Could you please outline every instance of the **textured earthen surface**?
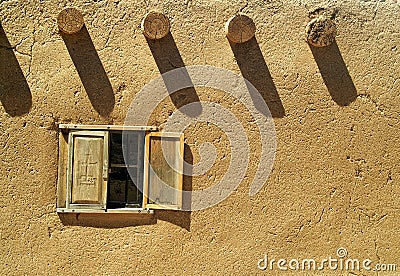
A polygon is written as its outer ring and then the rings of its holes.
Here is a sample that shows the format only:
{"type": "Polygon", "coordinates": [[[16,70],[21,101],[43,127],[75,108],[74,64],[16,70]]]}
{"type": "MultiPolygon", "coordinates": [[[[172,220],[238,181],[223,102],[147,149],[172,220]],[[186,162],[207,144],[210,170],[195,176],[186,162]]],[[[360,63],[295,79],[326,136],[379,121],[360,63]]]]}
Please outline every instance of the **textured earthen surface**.
{"type": "MultiPolygon", "coordinates": [[[[0,143],[1,155],[0,178],[0,274],[5,275],[52,275],[191,274],[267,274],[271,272],[258,270],[257,263],[266,254],[271,258],[314,258],[320,260],[335,255],[339,247],[346,248],[350,258],[371,259],[374,263],[393,264],[400,266],[400,198],[400,126],[399,122],[400,106],[400,6],[398,1],[315,1],[311,0],[271,1],[65,1],[0,1],[0,143]],[[250,161],[245,178],[228,199],[211,208],[195,212],[155,211],[154,216],[110,214],[58,215],[55,210],[58,155],[58,123],[106,124],[123,124],[129,105],[143,86],[159,75],[177,67],[202,64],[225,68],[244,76],[259,90],[270,110],[275,123],[277,147],[274,169],[259,193],[249,198],[248,191],[260,158],[260,136],[253,118],[242,104],[222,91],[205,88],[186,89],[175,93],[157,106],[148,124],[162,126],[174,110],[188,103],[200,100],[215,102],[229,109],[242,123],[250,142],[250,161]],[[310,47],[303,35],[308,21],[322,14],[336,22],[338,36],[333,44],[321,48],[310,47]],[[230,44],[225,35],[224,23],[240,11],[254,20],[257,28],[255,37],[243,44],[230,44]],[[139,27],[144,15],[151,10],[161,11],[171,19],[171,32],[161,40],[147,41],[139,27]],[[77,34],[61,35],[57,26],[57,15],[68,6],[76,6],[84,15],[85,25],[77,34]]],[[[212,123],[203,122],[192,125],[185,130],[185,160],[195,163],[200,160],[199,147],[205,141],[217,147],[216,163],[205,175],[185,178],[184,185],[195,190],[211,186],[221,179],[230,163],[230,144],[225,133],[212,123]]],[[[288,271],[287,274],[321,275],[321,271],[288,271]]],[[[348,275],[347,271],[323,270],[324,275],[348,275]]],[[[378,275],[375,271],[353,271],[355,275],[378,275]]]]}

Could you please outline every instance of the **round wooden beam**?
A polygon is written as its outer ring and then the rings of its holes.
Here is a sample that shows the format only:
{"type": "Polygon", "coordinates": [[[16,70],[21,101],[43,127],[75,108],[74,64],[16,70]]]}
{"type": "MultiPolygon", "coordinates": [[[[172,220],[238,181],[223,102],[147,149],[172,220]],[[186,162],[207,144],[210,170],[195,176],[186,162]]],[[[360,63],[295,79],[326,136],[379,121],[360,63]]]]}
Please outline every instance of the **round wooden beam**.
{"type": "Polygon", "coordinates": [[[325,17],[326,16],[321,16],[311,20],[307,25],[305,31],[306,35],[306,39],[308,43],[316,47],[322,47],[327,46],[333,43],[335,39],[337,33],[337,29],[335,24],[332,20],[325,17]]]}
{"type": "Polygon", "coordinates": [[[161,13],[152,11],[152,12],[147,13],[142,21],[141,26],[142,31],[144,35],[148,38],[153,40],[158,39],[160,39],[164,37],[169,33],[170,29],[170,22],[167,16],[161,13]]]}
{"type": "Polygon", "coordinates": [[[239,14],[230,18],[226,23],[225,28],[226,34],[229,40],[235,43],[243,43],[249,40],[253,37],[254,37],[256,31],[256,27],[254,21],[249,17],[243,14],[239,14]]]}
{"type": "Polygon", "coordinates": [[[84,20],[82,15],[77,9],[73,8],[66,8],[60,12],[57,19],[57,23],[60,30],[62,32],[66,34],[72,34],[76,33],[80,31],[84,24],[84,20]]]}

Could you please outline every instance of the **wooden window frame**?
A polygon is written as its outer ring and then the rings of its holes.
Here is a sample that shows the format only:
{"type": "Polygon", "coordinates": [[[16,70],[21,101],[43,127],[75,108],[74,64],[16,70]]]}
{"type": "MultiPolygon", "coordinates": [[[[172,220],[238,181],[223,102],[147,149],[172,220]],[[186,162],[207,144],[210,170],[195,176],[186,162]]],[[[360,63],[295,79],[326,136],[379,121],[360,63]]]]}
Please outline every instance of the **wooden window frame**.
{"type": "Polygon", "coordinates": [[[183,134],[179,133],[169,133],[157,132],[157,127],[149,126],[125,126],[103,125],[84,125],[60,124],[59,147],[59,162],[57,192],[57,213],[126,213],[153,214],[153,209],[179,210],[182,208],[183,164],[184,138],[183,134]],[[143,170],[143,194],[141,208],[107,208],[107,191],[109,179],[108,173],[110,168],[109,158],[110,152],[109,143],[110,131],[145,131],[143,170]],[[76,204],[71,203],[73,169],[74,145],[74,137],[79,136],[88,136],[103,137],[104,141],[103,150],[103,165],[102,198],[100,204],[76,204]],[[178,160],[175,162],[179,165],[178,172],[174,170],[177,181],[176,185],[177,189],[177,205],[165,206],[158,204],[148,204],[148,194],[150,182],[149,179],[149,164],[150,142],[152,137],[164,137],[176,139],[179,144],[179,156],[174,157],[178,160]]]}
{"type": "Polygon", "coordinates": [[[149,169],[150,160],[149,156],[150,146],[150,141],[152,137],[169,138],[179,138],[179,149],[178,160],[174,160],[179,164],[179,168],[177,168],[181,173],[177,175],[178,180],[177,186],[177,190],[183,191],[183,165],[184,143],[184,135],[180,133],[156,132],[146,134],[145,151],[144,176],[144,190],[143,194],[144,200],[144,207],[151,209],[165,209],[178,210],[182,208],[182,192],[178,194],[177,205],[172,205],[168,206],[159,204],[152,204],[148,203],[148,199],[149,185],[150,185],[149,181],[149,177],[150,177],[149,173],[150,167],[149,169]]]}

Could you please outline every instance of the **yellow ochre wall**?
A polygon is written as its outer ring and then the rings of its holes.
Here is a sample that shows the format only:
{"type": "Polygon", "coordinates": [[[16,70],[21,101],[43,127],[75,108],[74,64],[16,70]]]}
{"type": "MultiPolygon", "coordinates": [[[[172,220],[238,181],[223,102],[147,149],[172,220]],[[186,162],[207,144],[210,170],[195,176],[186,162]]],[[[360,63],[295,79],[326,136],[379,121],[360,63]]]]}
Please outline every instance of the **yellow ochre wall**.
{"type": "MultiPolygon", "coordinates": [[[[87,1],[5,0],[0,2],[0,144],[1,154],[0,179],[0,275],[98,275],[145,274],[262,275],[283,273],[276,268],[261,270],[256,265],[263,257],[293,259],[337,257],[338,248],[346,248],[349,258],[370,259],[375,263],[397,264],[400,272],[400,164],[400,65],[400,4],[397,0],[385,1],[242,0],[128,1],[87,1]],[[204,210],[189,212],[157,211],[151,216],[128,214],[87,214],[57,215],[56,210],[56,191],[58,159],[58,123],[123,125],[128,109],[136,94],[151,80],[172,69],[191,65],[208,65],[224,68],[244,76],[258,89],[271,111],[276,132],[276,154],[273,169],[261,190],[255,196],[248,196],[260,159],[260,133],[248,109],[236,99],[217,89],[200,87],[165,98],[155,109],[148,125],[162,126],[176,109],[194,100],[218,103],[231,111],[245,128],[251,152],[245,176],[238,187],[225,201],[204,210]],[[338,30],[335,44],[319,49],[311,48],[305,41],[304,30],[311,17],[320,14],[333,18],[338,30]],[[242,45],[233,45],[226,37],[223,24],[239,11],[254,19],[257,29],[255,38],[242,45]],[[171,19],[171,34],[161,42],[147,41],[139,27],[144,14],[152,10],[161,11],[171,19]],[[57,27],[58,12],[69,6],[77,7],[84,15],[85,27],[76,35],[61,35],[57,27]]],[[[193,163],[200,162],[199,146],[206,141],[215,145],[218,152],[214,166],[202,176],[185,177],[184,186],[197,190],[212,186],[222,179],[230,164],[230,142],[226,134],[215,124],[200,121],[185,129],[185,159],[193,163]]],[[[286,271],[286,275],[347,275],[348,271],[326,269],[322,271],[286,271]]],[[[377,275],[374,271],[352,271],[357,275],[377,275]]]]}

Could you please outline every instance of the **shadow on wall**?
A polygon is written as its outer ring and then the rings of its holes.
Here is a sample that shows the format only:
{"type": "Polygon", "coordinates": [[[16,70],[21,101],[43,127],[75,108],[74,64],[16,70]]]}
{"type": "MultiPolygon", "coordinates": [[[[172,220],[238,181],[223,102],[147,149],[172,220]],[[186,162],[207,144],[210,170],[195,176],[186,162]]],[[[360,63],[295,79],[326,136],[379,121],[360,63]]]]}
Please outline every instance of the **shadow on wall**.
{"type": "Polygon", "coordinates": [[[324,47],[316,47],[309,45],[315,60],[322,76],[324,82],[333,100],[340,106],[347,106],[357,98],[357,91],[338,47],[335,40],[331,45],[324,47]]]}
{"type": "MultiPolygon", "coordinates": [[[[101,228],[106,228],[110,229],[115,228],[132,227],[146,225],[156,224],[158,220],[166,221],[190,231],[191,216],[191,212],[185,211],[161,210],[155,210],[154,215],[134,214],[111,214],[113,213],[97,214],[83,213],[79,214],[69,213],[59,213],[60,220],[64,225],[75,226],[79,226],[101,228]]],[[[189,175],[184,175],[183,180],[183,189],[186,191],[192,191],[192,177],[190,172],[185,172],[189,175]]],[[[189,164],[193,164],[193,156],[189,146],[185,144],[184,155],[184,160],[189,164]]],[[[183,197],[183,205],[185,209],[191,206],[191,199],[188,197],[183,197]]]]}
{"type": "Polygon", "coordinates": [[[152,215],[128,214],[101,214],[79,213],[75,214],[71,213],[60,213],[58,214],[63,225],[74,226],[79,226],[101,228],[106,228],[110,229],[115,228],[119,228],[136,226],[145,225],[156,224],[156,218],[152,215]]]}
{"type": "MultiPolygon", "coordinates": [[[[228,40],[243,77],[249,81],[260,93],[267,105],[273,117],[281,118],[285,116],[285,110],[283,106],[269,70],[255,37],[246,42],[237,44],[228,40]]],[[[261,112],[264,110],[258,107],[260,103],[254,102],[255,107],[261,112]]]]}
{"type": "Polygon", "coordinates": [[[6,36],[6,35],[4,30],[0,22],[0,100],[6,112],[11,116],[20,116],[29,113],[32,106],[32,97],[30,89],[11,46],[6,36]]]}
{"type": "MultiPolygon", "coordinates": [[[[153,40],[146,38],[149,47],[159,70],[162,75],[174,69],[185,67],[184,63],[171,33],[169,33],[164,37],[157,40],[153,40]]],[[[195,117],[201,114],[202,110],[200,100],[194,87],[190,87],[188,88],[182,89],[174,93],[170,94],[171,99],[176,108],[178,109],[190,103],[199,103],[191,110],[191,114],[185,114],[191,117],[195,117]]],[[[169,93],[173,92],[175,86],[177,86],[177,82],[193,85],[189,75],[185,69],[183,76],[178,80],[173,80],[163,77],[164,82],[169,93]]]]}
{"type": "Polygon", "coordinates": [[[78,33],[69,35],[62,33],[61,34],[73,62],[77,70],[87,94],[95,110],[102,116],[108,116],[113,110],[115,103],[115,99],[112,87],[110,82],[87,30],[85,25],[78,33]]]}

